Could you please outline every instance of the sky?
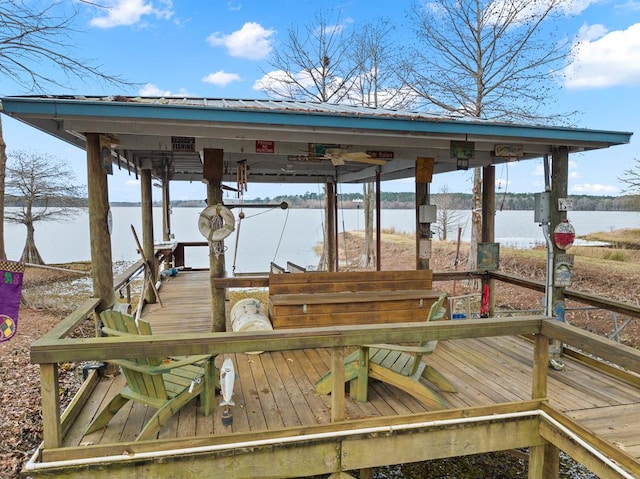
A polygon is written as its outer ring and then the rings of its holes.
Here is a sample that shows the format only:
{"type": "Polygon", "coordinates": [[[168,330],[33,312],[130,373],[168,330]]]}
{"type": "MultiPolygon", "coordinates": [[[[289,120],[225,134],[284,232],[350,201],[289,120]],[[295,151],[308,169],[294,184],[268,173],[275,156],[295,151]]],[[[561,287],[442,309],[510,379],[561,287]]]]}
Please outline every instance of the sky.
{"type": "MultiPolygon", "coordinates": [[[[412,25],[407,16],[412,1],[342,0],[338,2],[283,0],[99,0],[101,8],[74,0],[58,0],[59,9],[79,8],[67,41],[73,47],[69,54],[98,66],[106,73],[123,77],[133,85],[124,88],[104,85],[90,79],[65,81],[66,88],[51,86],[46,92],[52,94],[179,96],[262,99],[270,96],[259,87],[273,68],[269,63],[275,51],[285,42],[291,29],[303,29],[318,11],[328,12],[344,25],[357,26],[383,18],[395,26],[399,44],[413,42],[412,25]]],[[[573,126],[598,130],[635,132],[629,145],[570,156],[569,194],[614,195],[625,194],[625,185],[619,179],[640,157],[640,0],[563,0],[560,36],[573,42],[573,54],[565,72],[554,80],[551,107],[557,112],[578,112],[570,119],[573,126]]],[[[3,115],[4,135],[8,150],[29,150],[46,152],[69,161],[75,172],[77,183],[86,184],[86,155],[82,151],[3,115]]],[[[541,159],[496,166],[497,192],[536,192],[544,190],[543,167],[541,159]]],[[[110,201],[140,201],[139,185],[133,176],[117,171],[109,179],[110,201]]],[[[454,172],[433,177],[432,191],[471,192],[471,172],[454,172]]],[[[171,200],[195,199],[207,196],[204,184],[171,185],[171,200]]],[[[249,183],[245,199],[271,197],[282,193],[282,187],[249,183]]],[[[31,94],[24,86],[0,75],[0,96],[31,94]]],[[[382,183],[383,191],[414,191],[413,179],[382,183]]],[[[295,185],[288,193],[322,192],[319,185],[295,185]]],[[[360,185],[340,185],[339,193],[361,192],[360,185]]],[[[50,1],[26,0],[31,4],[49,5],[50,1]]],[[[161,197],[157,188],[153,196],[161,197]]]]}

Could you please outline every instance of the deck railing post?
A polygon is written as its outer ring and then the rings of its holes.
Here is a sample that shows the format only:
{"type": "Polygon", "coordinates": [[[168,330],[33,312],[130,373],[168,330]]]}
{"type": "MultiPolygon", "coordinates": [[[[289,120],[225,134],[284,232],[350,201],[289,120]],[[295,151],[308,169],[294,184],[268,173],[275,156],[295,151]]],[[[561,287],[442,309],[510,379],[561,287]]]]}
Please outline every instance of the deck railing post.
{"type": "Polygon", "coordinates": [[[60,412],[59,384],[58,367],[56,363],[40,364],[40,380],[42,407],[43,427],[43,443],[45,449],[57,448],[62,445],[62,438],[60,412]]]}
{"type": "Polygon", "coordinates": [[[344,360],[344,351],[342,346],[332,348],[331,367],[332,381],[331,404],[331,419],[333,422],[345,420],[345,389],[344,385],[345,381],[344,360]]]}
{"type": "Polygon", "coordinates": [[[532,399],[538,399],[542,400],[547,398],[547,379],[549,355],[549,338],[541,334],[536,334],[535,339],[533,357],[533,367],[532,390],[532,399]]]}
{"type": "MultiPolygon", "coordinates": [[[[543,444],[545,445],[531,447],[529,453],[528,479],[538,479],[557,478],[559,474],[559,449],[550,443],[543,444]]],[[[533,359],[532,399],[546,400],[547,394],[549,351],[549,338],[541,334],[535,334],[533,359]]]]}

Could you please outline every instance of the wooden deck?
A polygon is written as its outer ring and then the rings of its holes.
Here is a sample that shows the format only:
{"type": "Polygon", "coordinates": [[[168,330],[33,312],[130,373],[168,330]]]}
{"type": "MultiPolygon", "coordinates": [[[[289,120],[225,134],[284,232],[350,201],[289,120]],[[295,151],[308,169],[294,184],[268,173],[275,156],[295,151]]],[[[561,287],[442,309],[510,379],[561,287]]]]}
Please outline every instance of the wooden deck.
{"type": "MultiPolygon", "coordinates": [[[[127,468],[122,461],[136,460],[143,474],[157,474],[164,460],[146,460],[144,455],[173,454],[174,449],[236,447],[257,438],[268,441],[318,434],[340,435],[368,425],[386,429],[388,424],[429,423],[452,419],[464,421],[470,414],[490,423],[496,415],[540,414],[540,419],[522,426],[501,418],[495,426],[485,425],[481,435],[472,436],[476,430],[465,431],[463,443],[457,444],[452,455],[455,432],[442,433],[422,431],[383,445],[351,439],[340,439],[342,453],[332,467],[351,469],[419,460],[415,453],[408,456],[370,454],[374,450],[414,451],[423,449],[426,440],[430,458],[513,448],[543,446],[551,437],[566,450],[574,447],[573,438],[547,426],[554,421],[561,428],[573,418],[588,437],[595,440],[597,449],[622,459],[626,471],[640,472],[640,375],[605,371],[577,357],[563,356],[565,367],[562,371],[548,370],[546,378],[549,409],[544,403],[531,400],[540,386],[534,360],[537,350],[533,342],[521,337],[490,334],[491,329],[477,336],[451,335],[462,339],[440,340],[434,353],[423,359],[449,379],[458,389],[457,393],[440,393],[452,408],[442,414],[431,412],[415,398],[392,386],[371,379],[367,403],[345,400],[345,422],[332,422],[332,396],[316,394],[314,383],[331,368],[332,348],[288,349],[258,354],[224,353],[215,358],[218,367],[227,356],[232,358],[238,375],[234,392],[233,423],[227,426],[222,423],[223,408],[216,406],[214,416],[204,417],[202,405],[195,400],[186,405],[160,430],[157,441],[133,442],[152,412],[139,404],[127,404],[105,428],[88,435],[83,434],[90,420],[124,385],[124,375],[101,378],[71,422],[66,420],[60,448],[45,448],[40,457],[46,476],[85,477],[87,465],[96,464],[105,473],[94,477],[125,477],[127,468]],[[62,467],[57,473],[46,468],[62,467]],[[121,469],[117,474],[108,464],[121,469]]],[[[211,331],[209,272],[184,272],[164,282],[160,292],[164,305],[149,305],[142,316],[151,323],[155,334],[192,333],[190,339],[211,331]]],[[[317,469],[309,469],[309,455],[301,459],[296,451],[278,450],[278,464],[305,460],[296,470],[326,472],[330,461],[336,460],[336,443],[315,443],[306,442],[317,469]]],[[[244,459],[232,477],[255,477],[254,462],[262,465],[273,462],[268,448],[259,453],[267,456],[244,459]]],[[[214,455],[218,472],[237,467],[232,456],[214,455]]],[[[212,465],[210,458],[189,466],[209,475],[212,465]]],[[[609,475],[610,465],[593,471],[604,472],[604,477],[636,477],[627,473],[609,475]]],[[[519,328],[523,320],[510,321],[509,332],[519,328]]],[[[449,330],[457,324],[463,326],[468,323],[455,321],[441,326],[449,330]]],[[[284,469],[273,468],[270,477],[280,477],[284,469]]],[[[628,364],[629,353],[621,353],[622,364],[628,364]]],[[[589,462],[591,453],[578,456],[589,462]]],[[[92,351],[87,348],[82,357],[92,356],[92,351]]],[[[362,439],[377,441],[375,435],[362,439]]],[[[325,339],[312,344],[328,344],[325,339]]],[[[180,341],[165,335],[165,340],[180,341]]],[[[631,352],[631,362],[638,356],[631,352]]],[[[288,331],[277,330],[286,337],[288,331]]]]}
{"type": "MultiPolygon", "coordinates": [[[[330,368],[331,354],[330,349],[314,349],[255,354],[232,354],[238,377],[235,388],[232,426],[223,426],[221,418],[222,409],[218,407],[213,417],[203,417],[200,406],[194,401],[180,411],[160,433],[159,438],[170,438],[254,431],[330,423],[330,397],[316,394],[313,384],[330,368]]],[[[459,393],[441,393],[453,409],[530,400],[532,387],[532,343],[524,339],[515,337],[500,337],[441,341],[433,354],[425,358],[457,386],[459,393]]],[[[629,384],[571,358],[564,358],[566,368],[561,371],[550,370],[548,386],[550,405],[574,418],[598,435],[640,460],[640,384],[629,384]]],[[[165,306],[153,305],[145,310],[144,317],[151,322],[155,333],[208,331],[210,327],[208,272],[189,272],[165,282],[160,292],[165,306]]],[[[147,413],[146,408],[137,405],[121,411],[105,430],[83,437],[82,432],[90,419],[106,400],[123,386],[123,378],[121,374],[114,379],[102,379],[80,417],[64,440],[66,446],[132,441],[139,431],[147,413]]],[[[374,380],[370,387],[369,402],[363,403],[347,400],[346,419],[354,419],[411,414],[427,411],[422,404],[402,391],[374,380]]],[[[226,356],[219,356],[216,361],[218,367],[226,356]]]]}

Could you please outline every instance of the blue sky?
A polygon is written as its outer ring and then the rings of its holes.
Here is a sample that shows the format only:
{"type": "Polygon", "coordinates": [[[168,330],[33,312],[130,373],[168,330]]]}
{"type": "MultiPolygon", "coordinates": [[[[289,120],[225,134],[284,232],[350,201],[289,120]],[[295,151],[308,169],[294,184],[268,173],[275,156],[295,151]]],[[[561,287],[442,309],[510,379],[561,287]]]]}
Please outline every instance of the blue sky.
{"type": "MultiPolygon", "coordinates": [[[[406,15],[412,2],[366,1],[354,0],[337,3],[291,0],[101,0],[102,9],[70,0],[59,0],[60,8],[69,8],[73,3],[81,8],[68,41],[76,46],[71,55],[88,60],[110,74],[119,75],[137,84],[126,89],[105,86],[90,80],[68,82],[68,89],[51,87],[47,93],[108,94],[215,97],[220,98],[267,98],[267,94],[257,88],[261,79],[272,70],[268,62],[274,48],[286,40],[288,29],[297,26],[303,28],[318,10],[340,13],[341,22],[357,26],[384,17],[395,25],[401,42],[411,42],[411,25],[406,15]]],[[[575,194],[620,195],[625,187],[618,179],[640,154],[640,0],[573,0],[564,2],[561,34],[575,43],[573,59],[554,94],[552,108],[559,112],[578,111],[572,122],[576,127],[635,132],[631,144],[611,149],[570,156],[569,192],[575,194]]],[[[72,161],[79,183],[86,183],[85,153],[3,116],[4,134],[9,149],[28,149],[48,152],[72,161]]],[[[544,190],[541,161],[535,160],[495,168],[499,191],[534,192],[544,190]]],[[[139,201],[139,188],[134,178],[118,172],[109,179],[111,201],[139,201]]],[[[435,176],[432,191],[470,191],[470,173],[457,172],[435,176]]],[[[172,199],[200,198],[205,196],[203,184],[172,185],[172,199]]],[[[283,192],[282,187],[250,184],[245,198],[272,196],[283,192]]],[[[18,84],[0,76],[0,95],[31,94],[18,84]]],[[[384,191],[413,191],[413,180],[383,183],[384,191]]],[[[291,193],[319,192],[317,185],[299,185],[291,193]]],[[[360,191],[361,186],[340,186],[342,192],[360,191]]]]}

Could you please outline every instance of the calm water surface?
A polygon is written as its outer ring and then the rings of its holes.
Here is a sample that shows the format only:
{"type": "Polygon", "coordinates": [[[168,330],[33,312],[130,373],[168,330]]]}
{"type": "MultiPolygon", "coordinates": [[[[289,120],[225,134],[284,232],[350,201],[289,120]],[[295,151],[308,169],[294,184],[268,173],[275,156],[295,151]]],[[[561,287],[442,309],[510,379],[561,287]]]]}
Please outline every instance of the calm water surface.
{"type": "MultiPolygon", "coordinates": [[[[319,209],[244,209],[245,219],[238,223],[239,209],[235,208],[236,230],[225,242],[227,271],[231,273],[235,264],[235,272],[268,271],[271,260],[284,266],[288,260],[306,267],[316,265],[318,260],[314,247],[322,240],[323,212],[319,209]]],[[[90,259],[88,210],[80,209],[70,222],[36,223],[36,243],[45,263],[57,263],[90,259]]],[[[529,247],[545,243],[540,226],[533,222],[533,211],[503,211],[496,213],[496,240],[506,247],[529,247]]],[[[113,261],[135,261],[138,257],[130,227],[132,224],[141,236],[141,208],[129,207],[113,207],[112,212],[113,219],[112,240],[113,261]]],[[[640,212],[591,212],[575,211],[568,214],[578,236],[593,232],[640,226],[640,212]]],[[[201,210],[197,208],[174,208],[171,220],[176,241],[204,241],[197,228],[197,220],[201,210]]],[[[411,233],[415,231],[415,210],[381,210],[382,228],[411,233]]],[[[5,239],[7,254],[10,259],[19,259],[25,242],[26,230],[23,225],[5,224],[5,239]]],[[[339,231],[360,230],[364,228],[363,211],[354,209],[339,211],[339,231]]],[[[207,247],[186,249],[186,264],[195,267],[209,266],[207,247]]],[[[469,239],[469,212],[465,211],[459,214],[463,241],[469,239]]],[[[156,242],[161,241],[161,208],[154,208],[155,234],[156,242]]],[[[456,239],[457,232],[449,232],[449,240],[456,239]]]]}

